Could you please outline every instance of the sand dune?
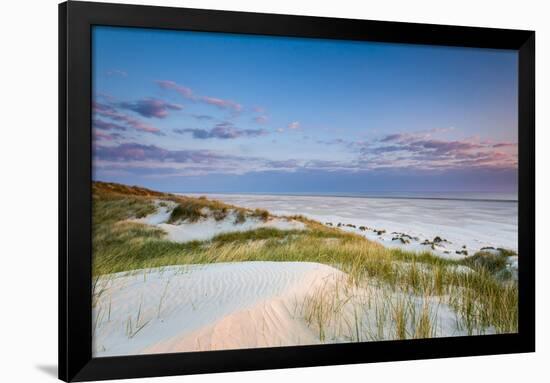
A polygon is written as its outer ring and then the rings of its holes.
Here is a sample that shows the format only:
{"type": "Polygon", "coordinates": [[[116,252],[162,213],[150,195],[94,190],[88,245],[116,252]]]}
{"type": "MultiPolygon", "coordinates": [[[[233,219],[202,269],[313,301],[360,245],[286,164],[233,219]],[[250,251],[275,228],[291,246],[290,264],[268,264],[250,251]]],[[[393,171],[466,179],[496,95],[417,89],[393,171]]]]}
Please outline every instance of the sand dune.
{"type": "Polygon", "coordinates": [[[158,269],[116,274],[100,278],[95,289],[99,295],[94,311],[94,355],[105,356],[145,353],[203,350],[266,346],[309,344],[319,342],[314,333],[303,321],[295,318],[296,307],[304,296],[329,280],[341,278],[344,274],[334,268],[317,263],[295,262],[245,262],[205,265],[177,266],[158,269]]]}
{"type": "MultiPolygon", "coordinates": [[[[437,297],[418,297],[382,287],[376,283],[359,287],[351,285],[346,274],[332,267],[316,263],[302,262],[238,262],[203,265],[176,266],[109,275],[100,278],[95,288],[96,296],[93,321],[94,335],[93,340],[94,356],[105,356],[268,347],[374,340],[394,339],[396,335],[396,322],[390,319],[396,308],[404,304],[414,316],[426,313],[433,325],[428,336],[448,336],[465,335],[466,331],[457,326],[457,314],[437,297]]],[[[412,322],[406,331],[412,337],[417,330],[412,322]]],[[[484,333],[494,332],[489,328],[484,333]]]]}
{"type": "Polygon", "coordinates": [[[301,230],[305,229],[305,225],[301,222],[287,218],[271,217],[265,221],[255,218],[248,217],[243,223],[235,223],[236,217],[234,211],[221,220],[216,220],[211,217],[194,222],[188,222],[168,223],[172,211],[177,204],[171,201],[160,201],[155,201],[157,208],[156,212],[143,218],[133,219],[132,221],[156,226],[164,230],[167,234],[167,239],[172,241],[181,243],[196,240],[202,241],[211,239],[217,235],[226,233],[247,231],[262,228],[273,228],[281,230],[301,230]]]}

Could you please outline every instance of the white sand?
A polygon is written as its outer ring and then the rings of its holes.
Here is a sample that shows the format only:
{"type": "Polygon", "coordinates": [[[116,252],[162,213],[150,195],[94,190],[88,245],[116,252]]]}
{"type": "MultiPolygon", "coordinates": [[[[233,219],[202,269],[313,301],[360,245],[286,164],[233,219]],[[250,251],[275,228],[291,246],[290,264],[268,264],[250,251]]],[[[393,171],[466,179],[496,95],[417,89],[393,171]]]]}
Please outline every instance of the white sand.
{"type": "Polygon", "coordinates": [[[104,356],[159,352],[184,351],[264,346],[285,344],[289,345],[315,342],[315,336],[304,323],[295,323],[291,315],[296,299],[328,278],[342,276],[341,272],[331,267],[315,263],[295,262],[245,262],[204,265],[179,266],[135,272],[130,275],[122,273],[101,278],[95,291],[103,291],[94,310],[94,356],[104,356]],[[144,324],[143,328],[136,332],[144,324]]]}
{"type": "Polygon", "coordinates": [[[157,209],[154,213],[142,218],[132,220],[133,221],[146,224],[153,225],[158,225],[166,222],[169,220],[172,210],[178,205],[175,202],[166,200],[155,200],[155,205],[157,209]]]}
{"type": "Polygon", "coordinates": [[[301,222],[295,220],[283,218],[271,217],[266,221],[257,218],[247,217],[245,222],[241,223],[235,223],[236,217],[235,212],[230,212],[223,220],[217,221],[211,217],[192,222],[167,223],[176,204],[171,201],[162,201],[164,206],[161,205],[161,201],[155,201],[157,208],[156,212],[143,218],[131,220],[132,221],[156,226],[164,230],[167,234],[167,239],[177,242],[186,242],[196,240],[202,241],[211,239],[219,234],[254,230],[260,228],[275,228],[281,230],[301,230],[305,229],[305,225],[301,222]]]}
{"type": "MultiPolygon", "coordinates": [[[[393,337],[391,314],[392,305],[405,297],[379,288],[375,285],[359,289],[346,287],[347,276],[335,268],[317,263],[297,262],[243,262],[205,265],[176,266],[101,277],[96,287],[96,302],[93,319],[93,352],[95,357],[148,353],[157,353],[282,346],[355,341],[354,334],[358,325],[363,338],[359,340],[386,339],[393,337]],[[314,302],[316,297],[323,297],[336,302],[345,302],[336,316],[326,321],[326,327],[321,332],[314,315],[308,323],[308,302],[314,302]],[[387,325],[377,329],[375,321],[377,313],[385,310],[388,316],[387,325]]],[[[419,313],[426,304],[436,324],[433,336],[464,335],[456,327],[456,316],[449,307],[433,298],[412,297],[412,304],[419,313]]]]}
{"type": "Polygon", "coordinates": [[[209,240],[219,234],[254,230],[260,228],[275,228],[281,230],[302,230],[306,227],[302,222],[277,218],[271,218],[266,221],[252,218],[248,218],[244,223],[238,224],[235,223],[235,217],[230,213],[225,219],[218,221],[212,218],[203,219],[193,223],[185,223],[173,224],[163,223],[156,225],[167,232],[169,240],[177,242],[186,242],[194,240],[209,240]]]}

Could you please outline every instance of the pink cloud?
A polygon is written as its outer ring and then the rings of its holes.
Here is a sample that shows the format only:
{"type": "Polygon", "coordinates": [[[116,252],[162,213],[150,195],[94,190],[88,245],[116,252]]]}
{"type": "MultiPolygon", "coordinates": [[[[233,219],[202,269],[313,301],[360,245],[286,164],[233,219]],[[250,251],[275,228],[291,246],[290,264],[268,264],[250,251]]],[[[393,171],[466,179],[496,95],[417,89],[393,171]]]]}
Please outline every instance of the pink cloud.
{"type": "Polygon", "coordinates": [[[121,138],[121,135],[117,133],[106,133],[99,130],[93,130],[93,139],[96,141],[112,141],[121,138]]]}
{"type": "Polygon", "coordinates": [[[193,138],[200,139],[208,139],[212,138],[223,139],[235,139],[241,137],[257,137],[269,134],[267,130],[263,129],[239,129],[229,122],[217,123],[215,127],[209,130],[205,129],[190,128],[184,129],[177,129],[173,131],[180,134],[188,133],[192,134],[193,138]]]}
{"type": "Polygon", "coordinates": [[[418,132],[389,134],[369,146],[361,145],[361,162],[370,168],[389,167],[399,168],[438,169],[490,168],[497,169],[512,169],[517,167],[517,151],[505,149],[517,147],[517,144],[509,142],[501,142],[497,143],[482,141],[475,137],[455,140],[431,138],[432,133],[437,133],[441,131],[430,130],[418,132]],[[503,151],[496,150],[497,148],[504,149],[503,151]]]}
{"type": "Polygon", "coordinates": [[[93,126],[95,129],[106,130],[126,130],[126,127],[119,124],[114,123],[105,121],[96,117],[93,120],[93,126]]]}
{"type": "Polygon", "coordinates": [[[226,109],[231,110],[238,113],[242,111],[243,107],[242,105],[234,101],[226,99],[216,97],[208,96],[200,96],[196,95],[191,88],[181,85],[173,81],[167,80],[157,80],[156,83],[163,89],[168,90],[172,90],[176,92],[185,98],[191,100],[205,103],[222,109],[226,109]]]}
{"type": "Polygon", "coordinates": [[[94,114],[121,123],[140,131],[159,135],[163,133],[158,128],[144,122],[138,119],[128,115],[120,112],[115,108],[109,105],[94,102],[92,105],[92,110],[94,114]]]}
{"type": "Polygon", "coordinates": [[[153,117],[158,118],[164,118],[169,115],[169,111],[178,111],[183,109],[183,106],[167,102],[166,101],[152,98],[147,98],[132,102],[124,102],[118,103],[118,106],[123,109],[131,110],[139,114],[144,117],[149,118],[153,117]]]}
{"type": "Polygon", "coordinates": [[[205,96],[201,96],[200,100],[210,105],[216,106],[223,109],[230,109],[236,112],[240,112],[242,109],[242,105],[230,100],[222,99],[213,97],[205,96]]]}
{"type": "Polygon", "coordinates": [[[499,143],[493,144],[493,148],[497,148],[512,147],[517,147],[517,143],[511,142],[503,142],[499,143]]]}
{"type": "Polygon", "coordinates": [[[182,96],[188,99],[194,99],[194,97],[192,89],[178,84],[173,81],[165,80],[157,80],[156,83],[163,89],[169,90],[173,90],[180,94],[182,96]]]}

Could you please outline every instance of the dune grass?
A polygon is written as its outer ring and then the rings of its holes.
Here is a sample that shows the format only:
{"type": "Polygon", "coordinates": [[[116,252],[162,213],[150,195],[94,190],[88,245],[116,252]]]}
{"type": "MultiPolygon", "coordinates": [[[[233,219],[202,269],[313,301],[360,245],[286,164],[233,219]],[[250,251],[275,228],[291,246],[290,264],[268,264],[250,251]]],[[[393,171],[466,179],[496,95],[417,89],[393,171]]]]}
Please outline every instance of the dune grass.
{"type": "Polygon", "coordinates": [[[206,218],[206,214],[202,210],[203,206],[195,201],[185,201],[178,204],[172,211],[170,216],[169,223],[176,223],[182,221],[195,222],[202,218],[206,218]]]}
{"type": "MultiPolygon", "coordinates": [[[[435,299],[452,307],[458,316],[457,326],[470,334],[484,333],[489,330],[500,333],[517,331],[517,311],[518,297],[517,282],[496,278],[495,273],[503,268],[502,258],[492,258],[483,253],[460,261],[445,260],[428,253],[417,254],[395,249],[388,249],[361,236],[324,225],[300,216],[291,217],[306,224],[307,230],[291,230],[285,231],[269,228],[221,234],[208,241],[179,243],[166,240],[164,232],[158,228],[126,220],[153,213],[156,208],[153,200],[164,199],[179,203],[173,212],[173,220],[200,220],[206,212],[224,214],[234,211],[236,224],[248,217],[259,219],[269,219],[269,213],[238,208],[204,198],[181,197],[168,194],[153,194],[143,188],[126,194],[126,189],[108,185],[94,187],[93,222],[93,276],[162,266],[224,262],[263,261],[285,261],[318,262],[338,268],[347,274],[346,291],[367,286],[376,286],[386,292],[387,296],[372,301],[368,298],[353,310],[361,310],[368,306],[373,309],[374,326],[361,323],[361,315],[346,325],[348,338],[356,340],[398,339],[434,336],[437,320],[427,304],[419,309],[410,302],[419,297],[426,302],[435,299]]],[[[319,337],[325,340],[327,327],[333,316],[346,305],[346,293],[320,293],[310,299],[301,311],[308,323],[318,328],[319,337]]]]}
{"type": "Polygon", "coordinates": [[[481,251],[470,257],[467,257],[465,262],[468,266],[478,270],[483,270],[494,273],[505,268],[506,267],[508,255],[503,252],[499,252],[498,254],[481,251]]]}
{"type": "Polygon", "coordinates": [[[211,216],[217,221],[224,220],[231,210],[241,209],[221,202],[220,201],[210,200],[205,197],[199,197],[197,198],[181,196],[170,197],[172,201],[178,203],[172,211],[169,221],[169,223],[177,223],[181,221],[191,222],[195,222],[203,218],[211,216]]]}

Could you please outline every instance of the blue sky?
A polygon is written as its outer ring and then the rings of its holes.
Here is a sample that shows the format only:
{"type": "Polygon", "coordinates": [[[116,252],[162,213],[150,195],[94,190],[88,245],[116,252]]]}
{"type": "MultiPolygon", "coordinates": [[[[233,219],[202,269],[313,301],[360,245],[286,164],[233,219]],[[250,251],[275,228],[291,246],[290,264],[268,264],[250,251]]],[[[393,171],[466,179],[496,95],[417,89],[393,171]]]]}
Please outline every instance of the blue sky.
{"type": "Polygon", "coordinates": [[[517,54],[512,51],[261,36],[106,27],[95,27],[93,33],[93,90],[94,178],[172,191],[253,192],[479,191],[515,191],[517,187],[517,54]]]}

